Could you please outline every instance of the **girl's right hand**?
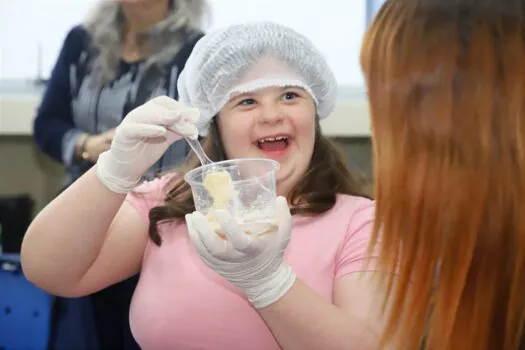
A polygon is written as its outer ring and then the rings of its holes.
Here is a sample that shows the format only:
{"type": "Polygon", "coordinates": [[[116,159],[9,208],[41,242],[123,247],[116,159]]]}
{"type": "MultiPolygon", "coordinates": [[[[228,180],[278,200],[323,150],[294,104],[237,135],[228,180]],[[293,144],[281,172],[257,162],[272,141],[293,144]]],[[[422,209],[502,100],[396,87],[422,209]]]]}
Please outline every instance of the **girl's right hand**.
{"type": "Polygon", "coordinates": [[[166,96],[160,96],[151,100],[131,111],[117,128],[110,149],[100,155],[96,165],[98,178],[104,183],[107,188],[116,193],[127,193],[137,185],[143,175],[164,153],[170,145],[184,137],[196,139],[198,135],[198,131],[195,125],[199,117],[198,109],[185,107],[177,101],[166,96]]]}

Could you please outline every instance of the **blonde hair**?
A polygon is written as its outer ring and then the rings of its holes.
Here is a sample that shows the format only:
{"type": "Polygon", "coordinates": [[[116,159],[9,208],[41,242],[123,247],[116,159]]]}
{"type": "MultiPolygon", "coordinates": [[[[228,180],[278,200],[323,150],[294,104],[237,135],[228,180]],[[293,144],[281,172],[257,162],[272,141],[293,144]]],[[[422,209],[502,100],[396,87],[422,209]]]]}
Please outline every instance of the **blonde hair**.
{"type": "MultiPolygon", "coordinates": [[[[201,33],[209,17],[209,8],[206,0],[170,0],[170,8],[167,17],[148,30],[139,34],[138,42],[147,42],[151,51],[145,62],[146,68],[155,65],[161,68],[167,65],[180,50],[187,41],[191,40],[201,33]]],[[[121,56],[122,36],[125,24],[125,20],[121,12],[119,4],[115,1],[101,1],[93,10],[85,21],[84,26],[89,34],[91,48],[96,54],[96,81],[102,85],[113,80],[117,73],[121,56]]]]}

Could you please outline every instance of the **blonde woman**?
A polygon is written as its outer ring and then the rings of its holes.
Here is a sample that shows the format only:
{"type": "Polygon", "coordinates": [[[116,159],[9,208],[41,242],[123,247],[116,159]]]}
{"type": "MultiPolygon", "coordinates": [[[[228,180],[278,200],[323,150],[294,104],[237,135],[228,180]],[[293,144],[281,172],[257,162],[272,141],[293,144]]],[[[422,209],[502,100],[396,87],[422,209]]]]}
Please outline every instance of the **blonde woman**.
{"type": "MultiPolygon", "coordinates": [[[[114,134],[114,129],[129,111],[153,97],[159,95],[167,95],[173,98],[178,98],[177,78],[196,42],[203,35],[201,27],[207,10],[204,0],[118,0],[100,2],[84,24],[75,27],[67,34],[34,122],[34,140],[41,150],[66,166],[66,177],[64,183],[66,187],[77,179],[96,162],[100,154],[109,148],[114,134]]],[[[127,322],[129,305],[136,281],[132,279],[96,293],[91,299],[94,308],[100,348],[122,348],[122,334],[132,340],[127,322]]],[[[144,175],[150,177],[160,170],[177,164],[185,158],[188,148],[183,141],[172,145],[167,151],[144,175]]],[[[69,301],[59,300],[66,306],[69,301]]]]}

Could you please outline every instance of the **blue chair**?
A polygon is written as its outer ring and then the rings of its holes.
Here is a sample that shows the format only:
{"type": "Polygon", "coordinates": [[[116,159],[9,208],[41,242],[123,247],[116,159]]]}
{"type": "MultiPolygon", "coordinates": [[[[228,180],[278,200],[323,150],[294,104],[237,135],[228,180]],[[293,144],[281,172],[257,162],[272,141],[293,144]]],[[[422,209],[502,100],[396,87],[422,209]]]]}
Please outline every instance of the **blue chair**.
{"type": "Polygon", "coordinates": [[[19,254],[0,254],[0,350],[47,350],[50,332],[53,297],[31,284],[24,276],[21,269],[19,254]]]}

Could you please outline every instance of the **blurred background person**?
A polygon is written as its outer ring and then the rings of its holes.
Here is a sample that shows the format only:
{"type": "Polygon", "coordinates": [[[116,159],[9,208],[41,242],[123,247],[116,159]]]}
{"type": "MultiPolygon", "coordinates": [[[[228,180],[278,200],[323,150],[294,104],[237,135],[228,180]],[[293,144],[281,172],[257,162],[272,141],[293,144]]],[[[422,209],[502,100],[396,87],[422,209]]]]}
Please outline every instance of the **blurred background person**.
{"type": "MultiPolygon", "coordinates": [[[[201,28],[206,11],[206,1],[172,0],[118,0],[101,2],[89,17],[85,24],[74,27],[67,35],[38,110],[34,124],[34,140],[41,150],[66,166],[67,172],[66,186],[91,167],[101,153],[109,148],[114,129],[131,109],[158,95],[167,95],[174,98],[178,97],[176,81],[195,43],[203,34],[201,28]]],[[[174,145],[149,172],[153,174],[163,168],[178,164],[185,156],[188,150],[183,141],[174,145]]]]}
{"type": "MultiPolygon", "coordinates": [[[[384,268],[399,263],[399,271],[387,297],[392,305],[384,338],[387,343],[397,343],[396,350],[419,350],[426,337],[424,349],[441,350],[510,350],[525,349],[523,331],[525,316],[525,139],[525,0],[451,1],[419,0],[387,0],[364,38],[361,60],[368,88],[374,144],[377,206],[376,231],[382,242],[381,260],[384,268]]],[[[386,276],[387,281],[394,281],[391,276],[386,276]]]]}
{"type": "MultiPolygon", "coordinates": [[[[100,2],[84,24],[76,26],[67,34],[44,94],[34,122],[34,140],[42,151],[64,165],[66,170],[65,187],[70,184],[92,167],[101,153],[109,149],[115,128],[129,111],[158,95],[166,95],[178,99],[177,78],[196,42],[202,37],[207,5],[204,0],[117,0],[100,2]]],[[[94,294],[90,297],[100,349],[118,349],[135,347],[128,323],[129,305],[137,280],[137,276],[94,294]]],[[[163,169],[175,166],[183,161],[189,150],[187,144],[183,140],[172,145],[160,160],[154,164],[145,177],[151,177],[163,169]]],[[[58,307],[67,313],[67,303],[80,302],[58,299],[58,307]]]]}

